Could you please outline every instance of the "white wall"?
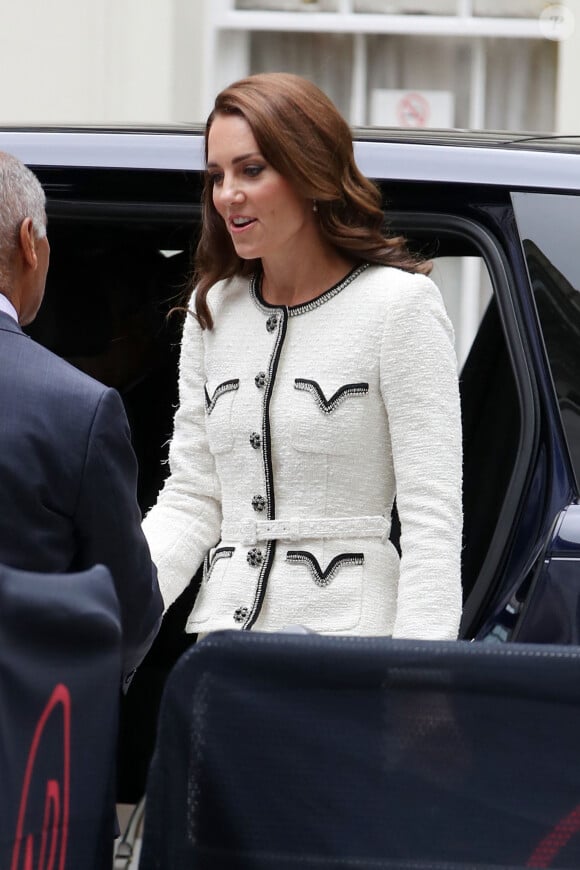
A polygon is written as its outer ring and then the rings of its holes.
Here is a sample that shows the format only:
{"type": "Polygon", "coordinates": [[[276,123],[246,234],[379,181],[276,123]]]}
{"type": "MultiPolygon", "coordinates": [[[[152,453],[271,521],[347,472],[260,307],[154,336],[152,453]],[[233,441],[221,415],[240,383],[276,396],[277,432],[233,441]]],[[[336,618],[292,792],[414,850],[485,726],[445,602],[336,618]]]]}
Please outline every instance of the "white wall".
{"type": "Polygon", "coordinates": [[[0,0],[0,123],[23,122],[52,122],[89,123],[192,121],[200,117],[199,77],[201,32],[200,21],[204,0],[24,0],[0,0]]]}
{"type": "Polygon", "coordinates": [[[174,46],[173,107],[173,120],[181,122],[192,122],[205,120],[207,113],[203,98],[206,88],[205,82],[209,72],[205,50],[207,38],[206,25],[209,12],[207,0],[173,0],[175,11],[174,29],[175,35],[174,46]]]}
{"type": "Polygon", "coordinates": [[[557,89],[556,98],[556,130],[561,133],[568,134],[580,134],[580,100],[578,96],[578,84],[580,80],[580,0],[567,0],[566,5],[572,14],[573,32],[559,44],[557,89]]]}
{"type": "MultiPolygon", "coordinates": [[[[234,79],[239,65],[246,66],[247,41],[228,33],[213,45],[207,25],[220,0],[23,0],[0,0],[0,123],[156,123],[201,121],[205,118],[214,89],[234,79]]],[[[577,24],[572,35],[559,45],[557,66],[556,121],[557,130],[580,133],[580,101],[577,97],[577,84],[580,79],[580,0],[566,0],[577,24]]]]}
{"type": "Polygon", "coordinates": [[[102,16],[96,15],[92,4],[86,0],[59,0],[55,2],[28,0],[24,3],[0,0],[0,79],[2,86],[0,94],[0,118],[2,122],[19,121],[40,121],[77,118],[81,121],[89,118],[91,113],[102,115],[103,109],[102,79],[103,63],[102,16]]]}

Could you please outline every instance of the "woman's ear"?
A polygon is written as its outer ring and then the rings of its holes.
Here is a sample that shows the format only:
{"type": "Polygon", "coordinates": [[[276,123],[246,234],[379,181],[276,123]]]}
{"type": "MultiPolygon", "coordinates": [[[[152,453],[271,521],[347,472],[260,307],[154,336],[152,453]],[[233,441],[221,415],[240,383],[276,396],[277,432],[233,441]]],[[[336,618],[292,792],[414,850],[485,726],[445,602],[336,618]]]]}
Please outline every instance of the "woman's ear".
{"type": "Polygon", "coordinates": [[[34,270],[36,269],[38,262],[36,250],[36,241],[32,219],[28,217],[21,222],[19,233],[19,248],[25,263],[30,268],[34,270]]]}

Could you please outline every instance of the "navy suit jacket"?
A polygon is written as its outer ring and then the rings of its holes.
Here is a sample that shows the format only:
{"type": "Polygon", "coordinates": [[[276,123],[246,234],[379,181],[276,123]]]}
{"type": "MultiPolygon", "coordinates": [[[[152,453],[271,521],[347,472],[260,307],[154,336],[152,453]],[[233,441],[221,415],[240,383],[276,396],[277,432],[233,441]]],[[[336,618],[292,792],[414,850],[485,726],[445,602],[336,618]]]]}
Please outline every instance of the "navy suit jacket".
{"type": "Polygon", "coordinates": [[[53,573],[80,571],[100,563],[110,568],[120,603],[123,634],[123,675],[126,680],[145,655],[159,627],[163,605],[149,549],[141,529],[141,515],[136,497],[137,462],[130,441],[129,425],[119,393],[84,374],[28,337],[12,318],[0,311],[0,562],[22,570],[53,573]]]}

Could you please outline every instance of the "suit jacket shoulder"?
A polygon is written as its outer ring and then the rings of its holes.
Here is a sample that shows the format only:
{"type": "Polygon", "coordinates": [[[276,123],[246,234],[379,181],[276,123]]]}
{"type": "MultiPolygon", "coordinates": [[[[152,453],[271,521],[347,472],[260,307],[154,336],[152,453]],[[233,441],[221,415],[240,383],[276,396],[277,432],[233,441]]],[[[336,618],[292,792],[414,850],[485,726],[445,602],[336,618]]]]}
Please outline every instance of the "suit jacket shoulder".
{"type": "Polygon", "coordinates": [[[131,446],[129,426],[119,394],[85,374],[28,337],[6,316],[0,318],[0,406],[3,410],[0,432],[0,563],[25,570],[55,573],[80,571],[99,563],[107,566],[112,574],[121,606],[123,626],[124,673],[131,672],[145,654],[156,631],[162,607],[156,576],[141,528],[141,517],[136,498],[137,463],[131,446]]]}
{"type": "Polygon", "coordinates": [[[5,323],[0,320],[0,358],[3,364],[0,380],[3,386],[6,382],[31,393],[42,390],[44,397],[59,402],[66,401],[72,396],[89,404],[98,402],[106,387],[29,337],[15,324],[10,328],[6,328],[5,323]]]}

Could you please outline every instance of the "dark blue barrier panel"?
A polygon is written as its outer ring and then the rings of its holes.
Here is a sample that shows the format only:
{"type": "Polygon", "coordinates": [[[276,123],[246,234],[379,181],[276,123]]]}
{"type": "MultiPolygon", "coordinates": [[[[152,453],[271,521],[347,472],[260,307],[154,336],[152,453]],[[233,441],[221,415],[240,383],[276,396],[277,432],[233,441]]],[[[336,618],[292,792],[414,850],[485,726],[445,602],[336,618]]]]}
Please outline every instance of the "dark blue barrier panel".
{"type": "Polygon", "coordinates": [[[0,566],[0,868],[11,870],[111,870],[115,818],[114,770],[121,668],[121,632],[118,602],[109,572],[102,565],[78,574],[49,575],[19,571],[0,566]]]}
{"type": "Polygon", "coordinates": [[[254,870],[403,868],[407,870],[450,870],[543,867],[577,870],[580,866],[580,650],[566,647],[406,641],[253,633],[216,633],[182,656],[170,675],[163,696],[156,747],[149,775],[141,870],[254,870]]]}

